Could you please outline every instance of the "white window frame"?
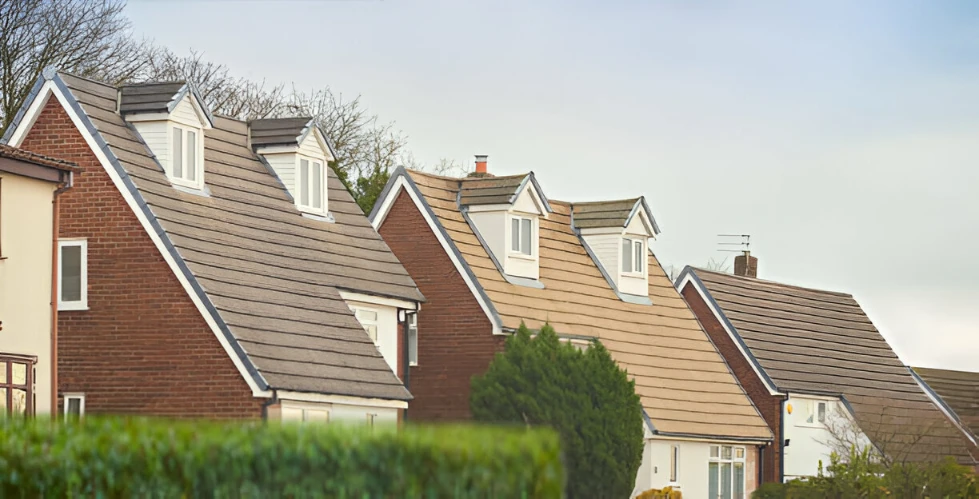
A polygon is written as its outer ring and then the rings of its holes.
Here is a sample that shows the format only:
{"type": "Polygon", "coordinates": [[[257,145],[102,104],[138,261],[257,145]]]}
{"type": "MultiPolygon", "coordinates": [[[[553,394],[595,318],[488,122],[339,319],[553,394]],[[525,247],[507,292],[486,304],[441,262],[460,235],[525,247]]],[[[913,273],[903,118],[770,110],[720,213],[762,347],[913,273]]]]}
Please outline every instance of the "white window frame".
{"type": "Polygon", "coordinates": [[[418,366],[418,313],[413,313],[411,314],[407,314],[407,325],[406,329],[409,366],[418,366]],[[412,359],[412,352],[414,355],[414,359],[412,359]]]}
{"type": "Polygon", "coordinates": [[[370,326],[374,326],[374,338],[371,338],[375,345],[379,345],[380,334],[380,329],[379,325],[380,319],[380,311],[377,309],[357,306],[359,307],[351,307],[351,309],[354,313],[355,317],[368,335],[370,338],[370,333],[367,328],[370,326]],[[360,312],[367,312],[375,314],[375,319],[372,321],[365,321],[357,314],[360,312]]]}
{"type": "MultiPolygon", "coordinates": [[[[297,154],[296,163],[296,182],[295,199],[297,207],[302,211],[314,214],[323,215],[327,213],[327,180],[328,176],[327,169],[327,162],[323,159],[297,154]],[[311,173],[314,165],[319,163],[321,171],[321,177],[319,186],[313,185],[313,178],[306,178],[302,173],[302,161],[307,161],[311,173]],[[304,203],[302,197],[302,189],[304,185],[308,188],[309,197],[312,198],[313,194],[315,188],[319,187],[321,206],[317,208],[311,204],[304,203]]],[[[309,177],[313,177],[310,173],[309,177]]]]}
{"type": "Polygon", "coordinates": [[[806,407],[805,419],[798,423],[798,426],[813,427],[825,427],[830,410],[830,403],[826,400],[819,400],[812,399],[806,400],[805,409],[806,407]],[[819,409],[821,404],[824,407],[823,412],[823,419],[819,420],[819,409]],[[812,417],[812,421],[808,420],[812,417]]]}
{"type": "Polygon", "coordinates": [[[69,400],[75,399],[79,399],[79,412],[78,417],[80,418],[84,417],[85,411],[85,397],[84,393],[66,393],[63,397],[63,403],[64,407],[63,414],[66,419],[72,416],[69,412],[69,400]]]}
{"type": "Polygon", "coordinates": [[[57,294],[59,311],[69,311],[88,310],[87,295],[87,280],[88,276],[87,253],[87,239],[58,239],[58,256],[57,281],[58,287],[57,294]],[[63,262],[61,257],[62,253],[62,248],[68,246],[78,246],[81,248],[80,277],[80,300],[74,301],[62,301],[62,280],[63,262]]]}
{"type": "Polygon", "coordinates": [[[511,214],[508,218],[509,222],[507,227],[509,243],[507,250],[509,255],[513,257],[528,259],[535,259],[537,252],[538,228],[538,222],[537,218],[511,214]],[[524,253],[522,249],[523,243],[519,236],[523,233],[522,228],[522,224],[525,220],[530,222],[530,230],[529,253],[524,253]],[[515,220],[518,224],[518,238],[514,241],[513,234],[513,224],[515,220]],[[518,250],[513,249],[516,242],[518,250]]]}
{"type": "Polygon", "coordinates": [[[203,130],[199,127],[190,126],[180,123],[171,123],[168,127],[168,150],[169,160],[168,177],[172,184],[178,185],[198,190],[203,190],[204,184],[204,170],[203,145],[204,141],[203,130]],[[187,133],[192,131],[195,135],[195,180],[188,180],[186,159],[187,155],[187,133]],[[178,129],[181,136],[181,161],[183,176],[176,176],[174,170],[175,165],[174,142],[178,129]]]}
{"type": "Polygon", "coordinates": [[[646,243],[644,239],[635,238],[625,236],[622,240],[622,244],[619,248],[620,258],[620,270],[622,275],[636,277],[644,277],[647,266],[647,262],[645,257],[646,243]],[[630,244],[630,253],[631,259],[630,266],[630,270],[626,270],[626,263],[623,253],[624,245],[630,244]],[[637,271],[634,269],[637,263],[641,265],[641,269],[637,271]]]}
{"type": "Polygon", "coordinates": [[[670,470],[669,482],[672,486],[680,483],[680,446],[677,444],[673,444],[670,449],[670,470]]]}
{"type": "MultiPolygon", "coordinates": [[[[747,448],[744,446],[733,445],[711,444],[709,450],[709,463],[718,463],[717,469],[718,475],[718,497],[708,499],[719,499],[723,497],[722,482],[720,474],[723,464],[731,464],[731,473],[732,499],[747,499],[746,491],[748,479],[747,470],[747,448]],[[735,464],[741,464],[743,478],[742,489],[739,496],[734,489],[734,476],[735,464]],[[723,458],[723,448],[731,448],[731,458],[727,459],[723,458]],[[737,454],[740,449],[742,456],[738,459],[737,454]],[[717,450],[715,458],[714,448],[717,450]]],[[[708,465],[708,475],[711,469],[708,465]]],[[[708,477],[708,488],[709,486],[709,475],[708,477]]]]}

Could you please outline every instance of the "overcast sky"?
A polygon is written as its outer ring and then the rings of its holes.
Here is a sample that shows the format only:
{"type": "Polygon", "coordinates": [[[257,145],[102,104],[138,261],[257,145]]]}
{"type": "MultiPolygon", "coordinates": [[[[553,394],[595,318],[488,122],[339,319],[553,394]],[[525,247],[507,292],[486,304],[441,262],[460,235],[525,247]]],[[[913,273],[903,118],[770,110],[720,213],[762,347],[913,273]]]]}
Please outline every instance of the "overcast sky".
{"type": "Polygon", "coordinates": [[[646,196],[664,232],[652,247],[664,265],[704,265],[711,259],[721,261],[717,233],[749,233],[763,279],[853,293],[906,364],[979,370],[979,4],[968,2],[812,2],[807,8],[795,2],[480,2],[348,1],[167,3],[132,0],[127,10],[136,31],[181,53],[193,48],[242,76],[311,89],[326,86],[350,96],[360,94],[371,110],[406,132],[414,157],[427,164],[446,157],[471,164],[473,153],[489,154],[489,171],[502,175],[534,170],[549,198],[576,201],[646,196]]]}

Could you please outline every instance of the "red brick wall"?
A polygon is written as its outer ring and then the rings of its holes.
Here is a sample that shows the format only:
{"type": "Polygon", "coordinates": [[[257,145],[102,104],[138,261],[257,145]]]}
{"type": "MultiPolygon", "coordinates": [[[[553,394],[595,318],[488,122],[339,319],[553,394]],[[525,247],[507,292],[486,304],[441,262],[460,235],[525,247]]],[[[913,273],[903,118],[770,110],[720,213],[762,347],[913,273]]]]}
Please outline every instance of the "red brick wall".
{"type": "Polygon", "coordinates": [[[23,149],[76,162],[82,170],[75,174],[74,186],[60,197],[60,238],[88,238],[88,311],[60,311],[58,348],[59,392],[85,392],[86,413],[145,414],[179,417],[260,418],[262,400],[252,397],[250,389],[101,165],[56,99],[51,98],[23,143],[23,149]]]}
{"type": "Polygon", "coordinates": [[[776,445],[765,448],[763,460],[764,472],[763,482],[778,482],[780,459],[778,448],[783,439],[780,432],[781,406],[782,397],[771,395],[764,383],[758,376],[714,315],[692,284],[687,284],[681,292],[686,301],[706,331],[711,340],[718,349],[748,395],[760,412],[775,436],[776,445]]]}
{"type": "Polygon", "coordinates": [[[484,373],[495,353],[503,348],[504,337],[492,335],[492,325],[417,208],[406,193],[402,192],[396,200],[379,232],[410,274],[426,298],[419,314],[418,353],[418,366],[410,367],[409,388],[414,398],[409,404],[408,414],[410,420],[442,421],[467,419],[471,417],[468,400],[471,376],[484,373]]]}

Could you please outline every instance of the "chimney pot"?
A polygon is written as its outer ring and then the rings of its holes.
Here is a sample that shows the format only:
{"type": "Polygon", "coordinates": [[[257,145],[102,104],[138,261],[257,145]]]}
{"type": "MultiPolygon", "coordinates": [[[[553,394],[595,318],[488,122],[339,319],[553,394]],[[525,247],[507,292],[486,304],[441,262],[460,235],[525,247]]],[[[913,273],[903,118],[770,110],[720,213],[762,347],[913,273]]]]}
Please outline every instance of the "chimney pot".
{"type": "Polygon", "coordinates": [[[477,173],[481,173],[483,174],[488,173],[487,165],[487,161],[488,155],[475,155],[476,168],[475,171],[477,173]]]}
{"type": "Polygon", "coordinates": [[[734,261],[734,274],[738,276],[757,278],[757,271],[758,261],[757,257],[751,256],[749,251],[745,251],[742,255],[737,256],[734,261]]]}

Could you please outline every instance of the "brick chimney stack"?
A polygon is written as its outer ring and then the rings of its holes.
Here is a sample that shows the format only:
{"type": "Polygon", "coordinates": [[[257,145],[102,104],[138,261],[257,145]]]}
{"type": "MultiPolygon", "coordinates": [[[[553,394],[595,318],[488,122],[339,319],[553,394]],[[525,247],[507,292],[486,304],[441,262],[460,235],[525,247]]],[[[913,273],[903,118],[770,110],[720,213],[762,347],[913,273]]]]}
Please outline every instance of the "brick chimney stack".
{"type": "Polygon", "coordinates": [[[757,257],[751,256],[749,251],[744,251],[742,255],[737,256],[734,261],[734,274],[738,276],[742,276],[754,278],[757,278],[757,273],[758,261],[757,257]]]}
{"type": "Polygon", "coordinates": [[[475,157],[476,167],[475,172],[478,174],[487,174],[488,172],[487,163],[488,155],[476,155],[475,157]]]}

